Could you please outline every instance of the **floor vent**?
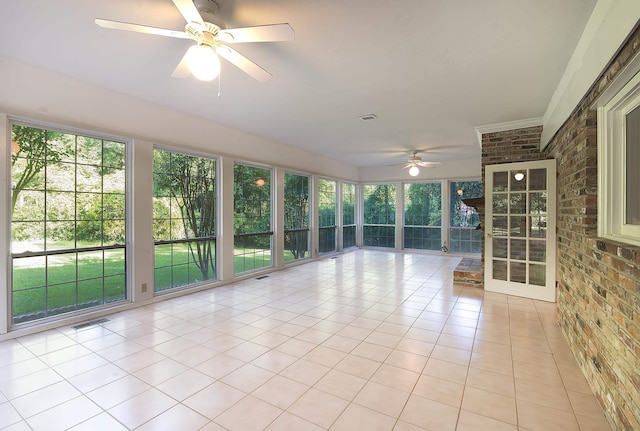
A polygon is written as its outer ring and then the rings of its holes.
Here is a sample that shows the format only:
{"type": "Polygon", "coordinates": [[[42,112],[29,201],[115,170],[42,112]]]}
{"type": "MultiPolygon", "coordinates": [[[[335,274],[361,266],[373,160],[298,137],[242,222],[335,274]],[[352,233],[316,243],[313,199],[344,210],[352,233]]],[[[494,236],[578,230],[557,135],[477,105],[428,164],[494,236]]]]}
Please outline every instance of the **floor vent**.
{"type": "Polygon", "coordinates": [[[256,278],[257,280],[261,280],[269,277],[268,275],[264,275],[256,278]]]}
{"type": "Polygon", "coordinates": [[[88,327],[97,325],[108,322],[110,320],[106,318],[85,322],[71,327],[73,328],[71,329],[83,329],[88,327]]]}
{"type": "Polygon", "coordinates": [[[331,259],[336,259],[339,257],[335,256],[333,257],[329,258],[331,259]]]}

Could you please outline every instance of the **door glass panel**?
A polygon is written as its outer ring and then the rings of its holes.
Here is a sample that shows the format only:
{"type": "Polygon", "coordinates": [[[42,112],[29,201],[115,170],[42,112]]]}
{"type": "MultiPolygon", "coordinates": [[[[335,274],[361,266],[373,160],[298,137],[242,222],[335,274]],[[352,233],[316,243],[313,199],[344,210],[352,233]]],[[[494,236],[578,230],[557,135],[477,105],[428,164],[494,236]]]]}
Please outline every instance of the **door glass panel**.
{"type": "Polygon", "coordinates": [[[546,262],[546,241],[542,240],[529,240],[529,261],[546,262]]]}
{"type": "Polygon", "coordinates": [[[507,172],[493,172],[493,192],[501,192],[508,191],[508,183],[509,177],[507,172]]]}
{"type": "Polygon", "coordinates": [[[508,209],[508,194],[503,193],[493,195],[493,214],[506,214],[508,209]]]}
{"type": "Polygon", "coordinates": [[[501,280],[506,281],[507,279],[507,262],[505,261],[493,260],[493,278],[497,280],[501,280]]]}
{"type": "Polygon", "coordinates": [[[518,262],[510,262],[510,281],[518,283],[526,283],[526,270],[527,264],[518,262]]]}
{"type": "Polygon", "coordinates": [[[546,214],[547,210],[547,192],[535,192],[529,194],[530,198],[529,213],[534,214],[546,214]]]}
{"type": "Polygon", "coordinates": [[[511,181],[510,186],[510,191],[525,191],[527,185],[526,170],[515,170],[510,172],[510,177],[511,181]]]}
{"type": "Polygon", "coordinates": [[[505,216],[494,216],[493,219],[493,235],[500,236],[506,236],[508,233],[507,220],[509,219],[505,216]]]}
{"type": "Polygon", "coordinates": [[[509,232],[510,236],[517,237],[526,237],[526,222],[527,216],[510,216],[510,228],[509,232]]]}
{"type": "Polygon", "coordinates": [[[526,214],[526,193],[511,193],[510,196],[510,210],[512,214],[526,214]]]}
{"type": "Polygon", "coordinates": [[[507,239],[505,238],[494,238],[493,241],[493,256],[499,258],[506,258],[507,256],[507,239]]]}
{"type": "Polygon", "coordinates": [[[529,264],[529,283],[535,285],[542,286],[546,286],[546,266],[539,264],[529,264]]]}
{"type": "Polygon", "coordinates": [[[520,260],[526,260],[526,239],[510,239],[510,258],[520,260]]]}
{"type": "Polygon", "coordinates": [[[531,217],[529,222],[530,230],[529,236],[533,238],[546,238],[546,234],[547,218],[545,215],[540,217],[531,217]]]}
{"type": "Polygon", "coordinates": [[[530,177],[529,180],[530,183],[529,188],[531,190],[547,190],[546,179],[547,170],[544,168],[541,169],[531,169],[529,172],[530,177]]]}
{"type": "Polygon", "coordinates": [[[640,161],[640,107],[636,107],[625,116],[625,121],[626,137],[625,141],[626,165],[624,184],[626,191],[624,204],[626,208],[624,223],[631,225],[640,225],[640,202],[637,185],[640,184],[640,171],[637,166],[640,161]]]}

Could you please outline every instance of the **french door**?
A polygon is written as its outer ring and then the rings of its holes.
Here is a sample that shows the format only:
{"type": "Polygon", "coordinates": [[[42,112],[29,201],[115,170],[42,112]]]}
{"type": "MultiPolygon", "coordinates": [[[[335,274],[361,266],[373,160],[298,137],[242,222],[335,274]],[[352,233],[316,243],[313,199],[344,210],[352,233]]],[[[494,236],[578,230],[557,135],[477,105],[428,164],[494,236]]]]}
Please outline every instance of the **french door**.
{"type": "Polygon", "coordinates": [[[537,161],[485,166],[485,209],[485,290],[553,302],[556,300],[555,276],[556,223],[556,160],[537,161]]]}

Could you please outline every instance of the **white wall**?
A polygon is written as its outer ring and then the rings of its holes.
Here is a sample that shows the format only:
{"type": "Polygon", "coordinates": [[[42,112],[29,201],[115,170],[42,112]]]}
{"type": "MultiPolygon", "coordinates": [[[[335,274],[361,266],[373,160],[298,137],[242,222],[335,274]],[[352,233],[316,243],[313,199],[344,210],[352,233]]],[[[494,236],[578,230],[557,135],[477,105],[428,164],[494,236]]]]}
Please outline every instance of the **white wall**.
{"type": "Polygon", "coordinates": [[[87,129],[151,142],[193,149],[216,155],[225,155],[239,159],[294,169],[311,173],[358,181],[358,168],[310,152],[202,119],[173,111],[132,97],[68,78],[64,76],[5,59],[0,59],[0,112],[10,115],[22,116],[31,119],[87,129]]]}

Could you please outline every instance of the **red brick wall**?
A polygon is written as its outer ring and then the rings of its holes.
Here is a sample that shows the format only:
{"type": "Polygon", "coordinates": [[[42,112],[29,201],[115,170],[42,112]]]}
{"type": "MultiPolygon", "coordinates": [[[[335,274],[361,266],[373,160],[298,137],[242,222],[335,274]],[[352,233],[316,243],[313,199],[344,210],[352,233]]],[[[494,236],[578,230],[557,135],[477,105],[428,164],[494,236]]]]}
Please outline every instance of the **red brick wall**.
{"type": "Polygon", "coordinates": [[[640,28],[636,28],[603,74],[587,93],[542,153],[533,150],[526,145],[516,146],[512,143],[533,139],[529,129],[483,135],[483,174],[485,164],[557,158],[558,178],[557,222],[558,230],[558,322],[585,376],[604,409],[610,422],[616,430],[640,430],[640,249],[597,238],[597,129],[596,112],[590,109],[593,103],[631,58],[640,51],[640,28]],[[506,134],[510,139],[495,140],[506,134]]]}

